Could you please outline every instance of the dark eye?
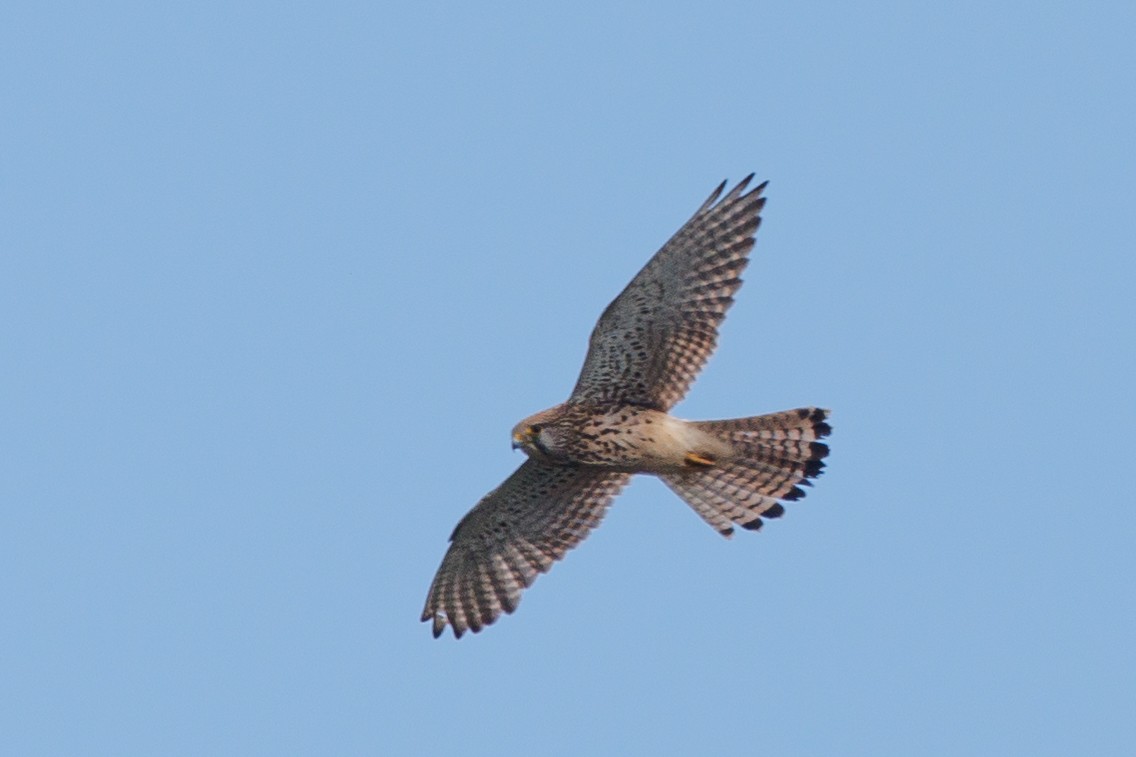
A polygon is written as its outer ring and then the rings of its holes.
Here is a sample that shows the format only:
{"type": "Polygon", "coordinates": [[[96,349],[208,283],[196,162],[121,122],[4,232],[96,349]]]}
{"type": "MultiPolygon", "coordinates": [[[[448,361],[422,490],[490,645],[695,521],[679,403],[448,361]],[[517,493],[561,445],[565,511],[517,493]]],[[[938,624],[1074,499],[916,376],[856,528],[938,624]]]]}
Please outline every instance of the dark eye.
{"type": "Polygon", "coordinates": [[[528,430],[530,434],[534,435],[540,432],[542,428],[542,426],[538,424],[535,424],[530,426],[528,430]]]}

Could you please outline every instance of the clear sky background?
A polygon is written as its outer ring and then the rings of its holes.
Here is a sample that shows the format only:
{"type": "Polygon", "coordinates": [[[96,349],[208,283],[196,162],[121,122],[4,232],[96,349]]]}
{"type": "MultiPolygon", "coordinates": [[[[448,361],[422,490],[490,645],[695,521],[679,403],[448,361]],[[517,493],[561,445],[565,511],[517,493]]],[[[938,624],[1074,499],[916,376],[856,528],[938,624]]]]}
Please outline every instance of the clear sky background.
{"type": "Polygon", "coordinates": [[[7,3],[0,25],[0,754],[235,754],[689,755],[1132,754],[1136,749],[1136,498],[1133,494],[1136,187],[1136,14],[1131,3],[704,3],[700,4],[250,3],[7,3]],[[508,444],[514,422],[567,396],[599,312],[720,181],[753,172],[772,183],[755,254],[713,360],[677,413],[688,418],[733,417],[814,404],[834,410],[831,465],[809,496],[759,533],[722,540],[656,480],[636,480],[591,538],[527,592],[519,611],[475,637],[434,639],[417,617],[454,523],[523,459],[508,444]]]}

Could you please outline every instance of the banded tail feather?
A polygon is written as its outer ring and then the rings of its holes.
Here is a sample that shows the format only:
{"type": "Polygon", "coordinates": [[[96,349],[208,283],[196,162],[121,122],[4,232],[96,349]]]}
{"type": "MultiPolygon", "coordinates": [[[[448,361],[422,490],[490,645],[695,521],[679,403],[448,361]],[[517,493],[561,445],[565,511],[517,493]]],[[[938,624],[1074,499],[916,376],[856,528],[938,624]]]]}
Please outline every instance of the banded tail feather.
{"type": "Polygon", "coordinates": [[[752,531],[760,528],[764,518],[778,518],[785,512],[781,501],[794,501],[804,496],[803,486],[811,486],[810,480],[822,473],[829,446],[819,440],[831,434],[831,427],[826,421],[829,411],[811,407],[752,417],[726,420],[695,422],[691,425],[726,442],[733,448],[734,454],[726,458],[715,460],[712,465],[693,467],[689,470],[661,475],[663,482],[687,503],[712,527],[724,536],[732,536],[735,524],[752,531]]]}

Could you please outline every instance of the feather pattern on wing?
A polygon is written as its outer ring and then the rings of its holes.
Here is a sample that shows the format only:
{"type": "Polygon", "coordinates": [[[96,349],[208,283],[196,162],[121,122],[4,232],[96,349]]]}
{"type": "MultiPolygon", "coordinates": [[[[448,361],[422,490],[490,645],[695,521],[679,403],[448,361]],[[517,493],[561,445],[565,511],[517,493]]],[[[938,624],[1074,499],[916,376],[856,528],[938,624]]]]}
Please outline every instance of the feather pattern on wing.
{"type": "Polygon", "coordinates": [[[765,199],[761,194],[766,182],[745,193],[752,174],[718,201],[727,184],[721,184],[696,213],[653,257],[603,313],[592,333],[585,362],[569,401],[624,403],[667,411],[684,396],[716,346],[718,329],[741,283],[740,275],[747,264],[765,199]]]}
{"type": "Polygon", "coordinates": [[[554,466],[528,459],[496,489],[488,494],[459,522],[428,595],[421,620],[433,620],[433,634],[437,638],[448,624],[459,639],[467,629],[476,632],[517,607],[523,590],[580,542],[599,524],[610,502],[631,477],[627,474],[577,466],[554,466]]]}

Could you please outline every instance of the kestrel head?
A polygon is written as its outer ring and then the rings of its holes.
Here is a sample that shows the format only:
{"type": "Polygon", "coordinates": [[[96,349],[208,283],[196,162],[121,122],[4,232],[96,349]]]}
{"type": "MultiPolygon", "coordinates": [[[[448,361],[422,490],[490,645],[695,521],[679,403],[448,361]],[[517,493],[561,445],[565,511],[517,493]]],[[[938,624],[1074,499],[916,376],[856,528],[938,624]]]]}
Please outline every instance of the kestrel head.
{"type": "Polygon", "coordinates": [[[526,418],[516,425],[512,432],[512,445],[514,449],[521,449],[529,456],[551,462],[563,457],[560,436],[562,431],[553,423],[556,407],[526,418]]]}
{"type": "Polygon", "coordinates": [[[531,447],[536,447],[536,440],[539,438],[540,428],[539,424],[530,424],[522,422],[513,429],[512,436],[512,445],[513,449],[524,449],[527,453],[531,447]]]}

